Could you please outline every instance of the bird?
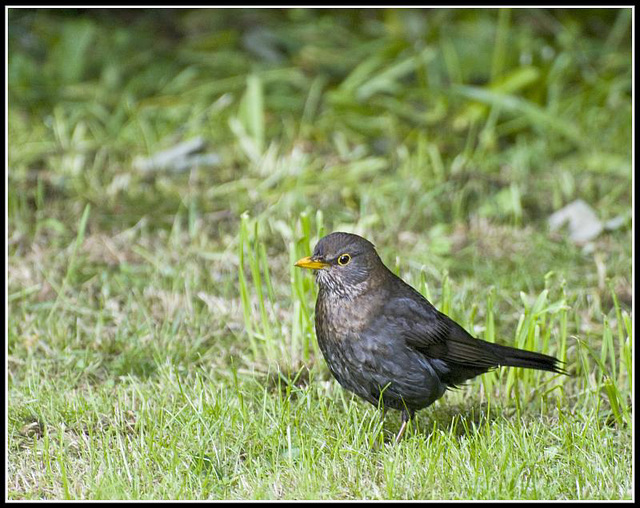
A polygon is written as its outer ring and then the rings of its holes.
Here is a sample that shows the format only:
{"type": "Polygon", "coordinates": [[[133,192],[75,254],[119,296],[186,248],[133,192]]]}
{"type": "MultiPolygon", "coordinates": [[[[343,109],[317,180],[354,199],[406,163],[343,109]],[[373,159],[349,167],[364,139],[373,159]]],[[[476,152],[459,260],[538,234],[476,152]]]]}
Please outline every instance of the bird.
{"type": "Polygon", "coordinates": [[[560,374],[566,374],[561,361],[552,356],[489,342],[474,337],[455,321],[437,309],[419,292],[386,267],[371,242],[355,234],[334,231],[318,241],[312,255],[298,260],[294,266],[314,270],[318,293],[315,309],[315,329],[319,347],[331,373],[342,387],[375,405],[382,403],[383,413],[389,408],[402,411],[402,423],[394,442],[398,443],[416,412],[429,406],[444,395],[447,390],[456,388],[472,378],[502,366],[535,369],[560,374]]]}

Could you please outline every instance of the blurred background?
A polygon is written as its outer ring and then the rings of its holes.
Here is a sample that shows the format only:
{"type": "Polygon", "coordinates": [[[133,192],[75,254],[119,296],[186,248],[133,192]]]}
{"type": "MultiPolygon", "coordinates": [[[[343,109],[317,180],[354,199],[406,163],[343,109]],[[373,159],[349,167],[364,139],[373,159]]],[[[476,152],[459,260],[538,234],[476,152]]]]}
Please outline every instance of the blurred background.
{"type": "MultiPolygon", "coordinates": [[[[143,270],[150,258],[135,251],[146,243],[150,254],[161,244],[170,256],[161,262],[175,267],[190,252],[211,257],[216,250],[227,259],[210,269],[236,284],[241,214],[246,213],[246,232],[263,244],[271,268],[286,280],[291,245],[304,239],[293,255],[307,254],[319,233],[342,229],[365,235],[377,244],[387,262],[401,255],[406,266],[484,280],[482,285],[515,280],[519,290],[541,288],[547,271],[561,272],[571,284],[590,284],[611,305],[604,278],[611,277],[620,299],[630,305],[631,117],[630,9],[168,9],[9,9],[9,236],[11,267],[37,244],[48,254],[62,253],[76,236],[83,212],[89,204],[87,228],[91,259],[84,258],[67,282],[83,282],[106,269],[143,270]],[[547,217],[578,199],[595,211],[588,219],[616,223],[618,230],[585,246],[572,244],[568,234],[549,235],[547,217]]],[[[12,289],[38,282],[11,277],[12,289]]]]}
{"type": "Polygon", "coordinates": [[[632,64],[631,9],[12,9],[8,10],[8,254],[10,419],[19,442],[23,425],[62,418],[57,410],[45,417],[35,400],[63,401],[59,394],[88,387],[112,390],[134,381],[154,392],[178,376],[206,375],[227,387],[237,376],[278,371],[288,380],[315,377],[330,379],[316,346],[313,328],[314,283],[310,275],[292,268],[292,261],[310,253],[317,238],[336,229],[359,233],[375,243],[385,263],[479,337],[543,349],[566,360],[579,379],[563,393],[576,403],[592,392],[604,419],[622,414],[630,396],[632,64]]]}

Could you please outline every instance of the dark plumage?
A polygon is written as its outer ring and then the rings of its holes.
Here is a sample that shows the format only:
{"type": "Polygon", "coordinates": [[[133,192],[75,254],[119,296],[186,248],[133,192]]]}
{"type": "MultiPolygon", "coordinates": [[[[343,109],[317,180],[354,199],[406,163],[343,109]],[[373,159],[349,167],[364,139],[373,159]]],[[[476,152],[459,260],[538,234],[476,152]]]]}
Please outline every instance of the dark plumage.
{"type": "Polygon", "coordinates": [[[319,287],[315,319],[318,343],[331,372],[342,386],[375,405],[381,400],[385,408],[402,410],[403,424],[397,438],[401,437],[407,423],[415,411],[429,406],[444,394],[446,390],[499,366],[521,367],[563,373],[558,358],[487,342],[473,337],[454,321],[439,311],[422,295],[394,274],[383,264],[372,243],[354,234],[335,232],[319,240],[312,256],[299,260],[295,266],[314,269],[319,287]]]}

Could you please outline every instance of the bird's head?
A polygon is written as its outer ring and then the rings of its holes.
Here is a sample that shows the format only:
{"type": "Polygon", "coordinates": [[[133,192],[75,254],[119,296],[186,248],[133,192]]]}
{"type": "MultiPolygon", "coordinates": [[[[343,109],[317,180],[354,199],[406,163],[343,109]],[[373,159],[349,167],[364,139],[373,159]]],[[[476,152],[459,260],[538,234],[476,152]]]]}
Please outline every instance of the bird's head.
{"type": "Polygon", "coordinates": [[[354,234],[339,232],[334,232],[322,238],[317,244],[312,255],[296,261],[295,266],[315,270],[317,282],[322,289],[341,297],[353,298],[368,288],[383,276],[387,270],[378,255],[373,244],[360,236],[354,234]]]}

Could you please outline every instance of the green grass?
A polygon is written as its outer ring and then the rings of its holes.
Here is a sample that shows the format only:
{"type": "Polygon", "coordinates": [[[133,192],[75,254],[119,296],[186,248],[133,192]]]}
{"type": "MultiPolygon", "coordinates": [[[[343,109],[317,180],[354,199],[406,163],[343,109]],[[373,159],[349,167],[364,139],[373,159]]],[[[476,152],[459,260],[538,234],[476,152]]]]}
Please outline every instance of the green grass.
{"type": "Polygon", "coordinates": [[[8,499],[632,499],[633,323],[631,277],[631,18],[629,9],[397,10],[162,10],[158,11],[20,10],[9,11],[8,499]],[[344,229],[371,238],[388,266],[478,337],[561,357],[571,376],[505,368],[477,378],[421,412],[400,445],[392,444],[401,416],[390,411],[383,422],[378,409],[349,395],[332,378],[317,347],[313,322],[316,287],[308,272],[292,267],[325,233],[344,229]],[[578,197],[593,206],[602,221],[623,216],[623,227],[602,233],[589,247],[573,245],[564,234],[549,234],[545,218],[578,197]],[[140,173],[135,160],[200,135],[222,162],[181,173],[140,173]]]}

